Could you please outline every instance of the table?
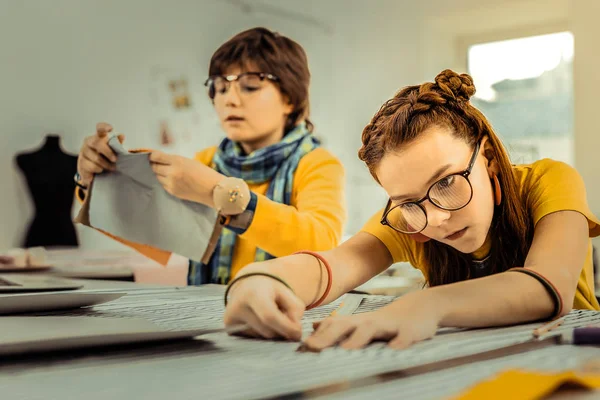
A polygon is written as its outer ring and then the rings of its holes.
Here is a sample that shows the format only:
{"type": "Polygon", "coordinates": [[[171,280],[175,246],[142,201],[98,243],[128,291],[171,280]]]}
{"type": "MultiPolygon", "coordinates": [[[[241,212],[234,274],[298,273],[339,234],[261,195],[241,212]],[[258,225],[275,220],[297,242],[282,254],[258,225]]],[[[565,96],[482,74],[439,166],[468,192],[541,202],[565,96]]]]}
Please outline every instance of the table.
{"type": "MultiPolygon", "coordinates": [[[[263,341],[232,337],[220,333],[208,335],[197,340],[157,345],[141,348],[96,349],[0,361],[0,392],[3,398],[20,400],[53,399],[169,399],[243,399],[274,398],[286,394],[299,394],[304,390],[333,381],[351,381],[365,376],[422,364],[440,358],[442,354],[463,355],[528,340],[531,326],[469,331],[444,330],[433,339],[402,351],[392,351],[379,342],[361,351],[329,349],[319,354],[295,352],[298,343],[263,341]]],[[[222,326],[223,286],[214,285],[195,287],[172,287],[121,282],[86,281],[87,288],[127,291],[128,295],[117,300],[88,309],[50,313],[56,315],[133,318],[146,318],[167,329],[215,328],[222,326]]],[[[343,390],[321,397],[328,399],[397,399],[400,393],[403,398],[428,399],[453,395],[507,367],[517,367],[549,370],[575,367],[588,360],[600,357],[600,349],[571,346],[557,346],[522,354],[425,374],[353,390],[343,390]]],[[[305,333],[310,331],[311,322],[325,317],[337,306],[337,302],[307,312],[304,321],[305,333]]],[[[600,321],[600,314],[592,312],[574,312],[564,327],[600,321]]],[[[390,302],[394,298],[387,296],[367,296],[360,307],[359,312],[370,311],[390,302]]]]}
{"type": "Polygon", "coordinates": [[[150,283],[174,286],[184,286],[187,282],[188,259],[177,255],[172,256],[167,266],[163,266],[139,253],[127,248],[111,250],[100,250],[72,248],[46,250],[46,262],[54,267],[50,270],[41,272],[53,275],[70,278],[117,280],[134,281],[142,283],[150,283]]]}

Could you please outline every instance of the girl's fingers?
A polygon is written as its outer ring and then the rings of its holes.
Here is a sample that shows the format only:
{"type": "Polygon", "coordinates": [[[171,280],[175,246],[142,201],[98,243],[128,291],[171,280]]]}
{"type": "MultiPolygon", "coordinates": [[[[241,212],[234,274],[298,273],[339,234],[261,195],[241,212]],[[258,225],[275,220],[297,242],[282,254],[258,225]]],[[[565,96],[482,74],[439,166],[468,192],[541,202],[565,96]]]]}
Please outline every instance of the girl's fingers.
{"type": "Polygon", "coordinates": [[[344,339],[356,329],[356,324],[346,319],[333,319],[327,326],[323,322],[318,330],[303,343],[308,347],[315,350],[320,350],[334,345],[344,339]]]}
{"type": "Polygon", "coordinates": [[[375,339],[376,329],[371,325],[362,325],[357,328],[354,331],[348,338],[341,343],[341,347],[348,349],[359,349],[364,347],[370,343],[371,341],[375,339]]]}

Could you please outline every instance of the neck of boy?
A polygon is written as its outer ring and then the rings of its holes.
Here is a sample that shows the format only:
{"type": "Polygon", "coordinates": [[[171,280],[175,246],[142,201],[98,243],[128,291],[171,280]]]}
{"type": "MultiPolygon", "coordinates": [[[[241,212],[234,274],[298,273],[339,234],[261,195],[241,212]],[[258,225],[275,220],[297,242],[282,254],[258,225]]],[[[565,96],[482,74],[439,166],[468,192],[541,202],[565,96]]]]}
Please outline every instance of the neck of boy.
{"type": "Polygon", "coordinates": [[[246,155],[250,155],[254,151],[264,148],[277,143],[282,140],[283,136],[283,127],[274,131],[261,136],[255,140],[249,141],[240,142],[240,145],[244,151],[246,155]]]}

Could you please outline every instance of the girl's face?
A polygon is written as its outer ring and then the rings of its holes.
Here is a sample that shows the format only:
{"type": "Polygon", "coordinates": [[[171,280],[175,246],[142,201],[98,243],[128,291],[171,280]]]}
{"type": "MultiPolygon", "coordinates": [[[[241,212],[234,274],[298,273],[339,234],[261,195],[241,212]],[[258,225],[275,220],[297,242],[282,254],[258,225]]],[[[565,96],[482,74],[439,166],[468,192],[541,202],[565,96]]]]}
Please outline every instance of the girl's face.
{"type": "MultiPolygon", "coordinates": [[[[261,80],[255,76],[231,82],[227,85],[220,85],[215,88],[214,106],[223,129],[230,140],[239,142],[248,154],[255,150],[276,143],[282,139],[287,116],[293,111],[293,106],[282,95],[275,83],[266,78],[261,80]]],[[[246,71],[242,71],[239,67],[231,67],[224,75],[238,75],[249,71],[269,73],[250,68],[246,71]]]]}
{"type": "MultiPolygon", "coordinates": [[[[430,192],[430,197],[441,196],[452,180],[445,179],[448,175],[462,172],[467,169],[474,151],[464,140],[456,137],[447,128],[433,127],[424,131],[418,139],[402,147],[399,151],[386,154],[375,171],[380,182],[392,201],[392,206],[420,200],[425,196],[432,185],[437,185],[430,192]]],[[[490,179],[492,171],[496,173],[494,164],[484,156],[485,150],[490,146],[484,137],[468,179],[472,187],[472,198],[465,207],[455,211],[446,211],[436,206],[428,199],[419,204],[426,210],[427,225],[421,234],[450,246],[463,253],[472,253],[481,247],[484,243],[490,227],[494,211],[494,204],[492,186],[490,179]]],[[[468,185],[460,187],[467,191],[466,198],[468,200],[468,185]]],[[[462,195],[452,193],[457,199],[462,195]]],[[[409,205],[402,210],[411,210],[409,205]]]]}

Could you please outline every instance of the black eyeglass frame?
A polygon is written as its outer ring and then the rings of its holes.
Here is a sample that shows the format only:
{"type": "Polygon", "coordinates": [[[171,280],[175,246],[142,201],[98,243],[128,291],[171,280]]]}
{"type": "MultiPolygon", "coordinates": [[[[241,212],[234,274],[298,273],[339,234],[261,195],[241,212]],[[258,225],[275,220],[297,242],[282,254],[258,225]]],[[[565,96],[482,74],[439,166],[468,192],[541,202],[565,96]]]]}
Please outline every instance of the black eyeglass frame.
{"type": "Polygon", "coordinates": [[[412,202],[407,202],[391,207],[392,201],[393,200],[389,199],[382,215],[380,222],[383,225],[388,226],[398,232],[409,234],[414,234],[422,232],[427,226],[428,222],[427,213],[422,204],[425,200],[428,200],[437,208],[447,211],[457,211],[467,206],[473,198],[473,188],[469,179],[469,176],[475,164],[480,148],[480,144],[479,140],[476,144],[474,151],[470,159],[467,169],[461,172],[450,174],[434,182],[429,188],[425,196],[419,200],[412,202]],[[441,181],[455,175],[465,178],[470,187],[470,196],[467,202],[462,206],[455,208],[446,208],[438,204],[430,198],[429,194],[433,187],[437,185],[441,181]],[[391,211],[398,207],[406,205],[407,204],[413,204],[419,207],[425,215],[425,225],[421,230],[413,232],[402,231],[402,230],[396,228],[389,223],[387,217],[391,211]]]}

